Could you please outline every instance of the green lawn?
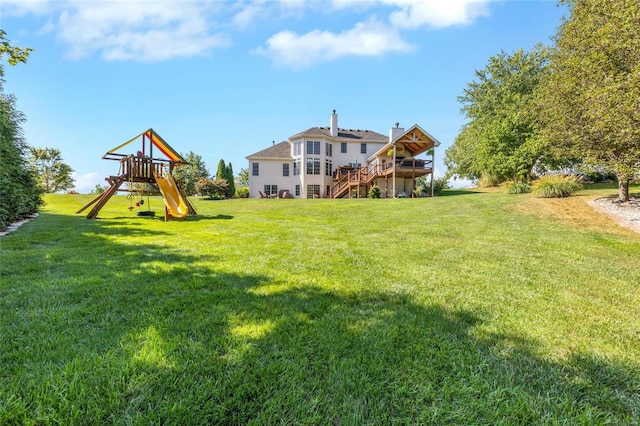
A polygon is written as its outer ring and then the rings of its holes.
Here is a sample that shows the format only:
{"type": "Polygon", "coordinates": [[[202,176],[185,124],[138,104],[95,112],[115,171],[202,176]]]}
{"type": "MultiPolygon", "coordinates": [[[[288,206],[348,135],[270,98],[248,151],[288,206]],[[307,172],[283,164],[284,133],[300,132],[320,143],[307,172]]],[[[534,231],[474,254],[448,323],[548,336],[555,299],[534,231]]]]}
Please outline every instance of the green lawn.
{"type": "Polygon", "coordinates": [[[615,193],[615,189],[589,189],[567,200],[541,200],[493,192],[451,191],[433,199],[362,200],[192,200],[200,216],[163,223],[160,198],[150,200],[159,217],[135,217],[125,196],[113,197],[95,221],[73,213],[91,198],[77,195],[48,196],[41,216],[0,240],[0,424],[296,424],[346,425],[365,424],[639,424],[640,415],[640,236],[597,216],[583,200],[615,193]]]}

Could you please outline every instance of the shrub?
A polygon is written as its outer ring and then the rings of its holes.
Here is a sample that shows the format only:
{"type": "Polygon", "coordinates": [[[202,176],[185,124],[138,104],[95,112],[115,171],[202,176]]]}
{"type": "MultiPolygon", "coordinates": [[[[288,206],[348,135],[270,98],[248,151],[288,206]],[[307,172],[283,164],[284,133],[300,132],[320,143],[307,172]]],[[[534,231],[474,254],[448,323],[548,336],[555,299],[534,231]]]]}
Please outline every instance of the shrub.
{"type": "Polygon", "coordinates": [[[479,180],[478,181],[478,187],[485,188],[498,186],[500,184],[500,180],[498,177],[487,172],[483,172],[479,180]]]}
{"type": "Polygon", "coordinates": [[[376,185],[375,185],[371,187],[368,193],[368,198],[381,198],[381,194],[382,192],[380,187],[376,185]]]}
{"type": "Polygon", "coordinates": [[[238,187],[236,191],[238,197],[241,198],[248,198],[249,196],[249,188],[245,186],[240,186],[242,187],[238,187]]]}
{"type": "Polygon", "coordinates": [[[532,192],[536,197],[545,198],[559,198],[566,197],[582,189],[582,185],[580,182],[581,177],[573,175],[547,175],[535,181],[532,187],[532,192]]]}
{"type": "MultiPolygon", "coordinates": [[[[417,196],[431,196],[431,189],[430,182],[423,177],[416,179],[417,184],[415,192],[417,196]]],[[[449,189],[448,180],[446,177],[442,177],[434,179],[433,183],[434,187],[434,195],[439,195],[443,189],[449,189]]]]}
{"type": "Polygon", "coordinates": [[[448,181],[448,179],[444,177],[442,177],[434,179],[434,192],[435,196],[440,194],[442,190],[447,189],[449,188],[448,181]]]}
{"type": "Polygon", "coordinates": [[[507,194],[520,194],[529,193],[533,190],[529,184],[520,182],[508,182],[502,185],[504,189],[507,194]]]}
{"type": "Polygon", "coordinates": [[[225,198],[226,192],[228,185],[226,179],[217,179],[213,180],[205,178],[200,178],[195,185],[196,190],[200,195],[206,196],[210,199],[218,199],[225,198]]]}

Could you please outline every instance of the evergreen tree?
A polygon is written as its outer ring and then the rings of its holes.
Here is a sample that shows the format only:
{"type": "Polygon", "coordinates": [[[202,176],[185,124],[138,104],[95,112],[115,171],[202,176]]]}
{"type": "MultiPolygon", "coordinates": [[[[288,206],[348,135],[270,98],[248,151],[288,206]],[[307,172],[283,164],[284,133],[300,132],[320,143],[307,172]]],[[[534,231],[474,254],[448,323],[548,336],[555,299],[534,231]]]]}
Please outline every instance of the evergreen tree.
{"type": "Polygon", "coordinates": [[[227,178],[226,173],[226,168],[225,163],[223,159],[220,159],[218,164],[217,171],[215,177],[217,179],[225,179],[227,178]]]}
{"type": "Polygon", "coordinates": [[[229,162],[226,167],[226,178],[228,182],[227,197],[231,198],[235,196],[235,190],[236,192],[235,185],[234,176],[232,164],[229,162]]]}

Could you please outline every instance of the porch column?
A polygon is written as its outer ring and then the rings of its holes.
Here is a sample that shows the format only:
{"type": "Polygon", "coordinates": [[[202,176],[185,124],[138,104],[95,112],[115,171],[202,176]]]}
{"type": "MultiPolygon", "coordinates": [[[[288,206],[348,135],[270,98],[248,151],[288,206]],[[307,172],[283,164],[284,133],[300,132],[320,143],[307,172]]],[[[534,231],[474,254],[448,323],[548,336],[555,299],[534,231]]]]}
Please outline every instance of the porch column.
{"type": "Polygon", "coordinates": [[[431,197],[434,197],[434,180],[433,176],[435,167],[435,145],[432,149],[432,159],[431,178],[431,197]]]}
{"type": "Polygon", "coordinates": [[[412,193],[411,197],[413,198],[415,193],[416,186],[415,179],[415,156],[413,159],[412,179],[412,193]]]}
{"type": "Polygon", "coordinates": [[[393,149],[393,163],[392,180],[393,178],[392,185],[392,197],[396,199],[396,145],[394,142],[393,149]]]}

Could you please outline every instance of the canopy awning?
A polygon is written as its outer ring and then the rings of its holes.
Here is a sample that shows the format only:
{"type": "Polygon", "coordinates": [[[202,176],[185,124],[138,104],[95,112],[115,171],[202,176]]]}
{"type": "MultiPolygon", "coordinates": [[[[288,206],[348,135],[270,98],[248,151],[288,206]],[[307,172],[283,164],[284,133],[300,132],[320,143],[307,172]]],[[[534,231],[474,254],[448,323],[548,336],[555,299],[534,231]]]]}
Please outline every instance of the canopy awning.
{"type": "Polygon", "coordinates": [[[115,159],[119,160],[123,157],[131,155],[154,157],[153,147],[157,148],[166,158],[169,161],[176,164],[188,164],[188,162],[176,151],[158,134],[151,128],[150,128],[129,140],[107,152],[103,157],[105,159],[115,159]],[[140,137],[142,140],[142,149],[134,153],[130,153],[126,154],[118,152],[124,147],[138,140],[140,137]]]}

